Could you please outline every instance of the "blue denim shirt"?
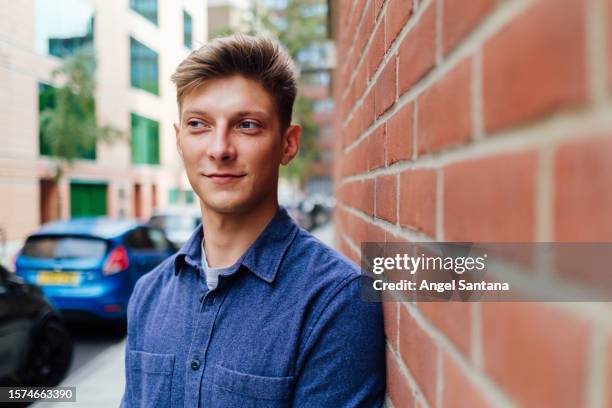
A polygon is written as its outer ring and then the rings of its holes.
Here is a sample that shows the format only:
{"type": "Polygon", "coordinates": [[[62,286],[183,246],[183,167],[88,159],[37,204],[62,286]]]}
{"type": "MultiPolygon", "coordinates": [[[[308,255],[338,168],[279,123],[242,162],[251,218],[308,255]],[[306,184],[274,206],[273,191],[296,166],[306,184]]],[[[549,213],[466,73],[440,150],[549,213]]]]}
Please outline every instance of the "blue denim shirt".
{"type": "Polygon", "coordinates": [[[359,268],[296,225],[281,207],[275,217],[234,266],[220,277],[217,288],[208,291],[201,267],[202,228],[198,227],[182,249],[138,281],[128,307],[128,338],[126,350],[126,388],[121,407],[334,407],[377,407],[383,404],[385,388],[385,356],[381,304],[363,302],[360,297],[359,268]]]}

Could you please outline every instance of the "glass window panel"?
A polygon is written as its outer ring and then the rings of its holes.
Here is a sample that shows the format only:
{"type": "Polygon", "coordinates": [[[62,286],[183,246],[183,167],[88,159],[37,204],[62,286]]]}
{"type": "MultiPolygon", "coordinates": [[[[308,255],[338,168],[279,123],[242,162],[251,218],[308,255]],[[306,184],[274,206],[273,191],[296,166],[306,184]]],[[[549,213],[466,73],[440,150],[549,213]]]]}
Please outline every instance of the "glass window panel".
{"type": "Polygon", "coordinates": [[[132,162],[135,164],[159,164],[159,122],[132,113],[131,118],[131,140],[132,162]]]}
{"type": "Polygon", "coordinates": [[[93,48],[94,34],[94,19],[95,9],[91,0],[35,0],[35,43],[37,52],[46,55],[53,55],[59,57],[63,57],[74,54],[77,50],[93,48]]]}
{"type": "Polygon", "coordinates": [[[192,19],[190,14],[185,11],[183,12],[184,22],[184,46],[191,49],[192,47],[192,36],[193,38],[192,29],[192,19]]]}
{"type": "Polygon", "coordinates": [[[131,74],[131,86],[142,89],[157,95],[159,94],[158,75],[159,77],[158,64],[158,53],[132,38],[130,38],[130,52],[131,74]]]}
{"type": "Polygon", "coordinates": [[[158,23],[158,7],[157,0],[130,0],[130,8],[140,14],[148,20],[157,25],[158,23]]]}

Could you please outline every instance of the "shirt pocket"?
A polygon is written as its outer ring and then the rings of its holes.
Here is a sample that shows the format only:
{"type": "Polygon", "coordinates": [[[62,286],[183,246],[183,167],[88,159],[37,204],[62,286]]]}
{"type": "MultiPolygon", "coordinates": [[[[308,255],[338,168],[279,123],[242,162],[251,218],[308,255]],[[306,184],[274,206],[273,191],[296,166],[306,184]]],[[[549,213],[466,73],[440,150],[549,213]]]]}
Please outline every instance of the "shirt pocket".
{"type": "Polygon", "coordinates": [[[170,407],[171,395],[172,378],[174,367],[174,362],[175,356],[172,354],[158,354],[139,351],[129,351],[130,379],[131,400],[134,406],[147,407],[170,407]]]}
{"type": "Polygon", "coordinates": [[[211,407],[269,408],[285,407],[290,404],[294,382],[294,376],[280,377],[272,377],[255,375],[232,370],[216,364],[214,368],[211,407]]]}

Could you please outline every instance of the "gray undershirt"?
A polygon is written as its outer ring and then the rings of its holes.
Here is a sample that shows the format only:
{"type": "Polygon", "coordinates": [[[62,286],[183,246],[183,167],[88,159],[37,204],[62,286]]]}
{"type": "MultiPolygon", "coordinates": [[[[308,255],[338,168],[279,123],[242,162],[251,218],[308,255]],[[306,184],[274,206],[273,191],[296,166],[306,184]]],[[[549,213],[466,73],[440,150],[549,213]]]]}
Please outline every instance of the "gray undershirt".
{"type": "Polygon", "coordinates": [[[218,284],[218,276],[230,271],[233,267],[233,265],[228,267],[214,268],[210,268],[208,265],[207,258],[205,253],[204,244],[204,240],[202,240],[201,247],[202,259],[201,264],[206,277],[206,284],[210,291],[216,288],[218,284]]]}

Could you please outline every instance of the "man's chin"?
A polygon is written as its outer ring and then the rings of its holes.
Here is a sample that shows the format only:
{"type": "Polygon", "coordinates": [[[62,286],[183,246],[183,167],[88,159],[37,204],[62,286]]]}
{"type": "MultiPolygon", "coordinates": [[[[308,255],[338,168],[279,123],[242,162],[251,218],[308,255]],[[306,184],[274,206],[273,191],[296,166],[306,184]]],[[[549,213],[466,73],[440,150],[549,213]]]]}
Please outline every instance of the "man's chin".
{"type": "Polygon", "coordinates": [[[204,206],[211,211],[218,213],[225,214],[239,214],[248,211],[249,207],[248,203],[241,200],[212,200],[210,201],[204,201],[204,206]]]}

